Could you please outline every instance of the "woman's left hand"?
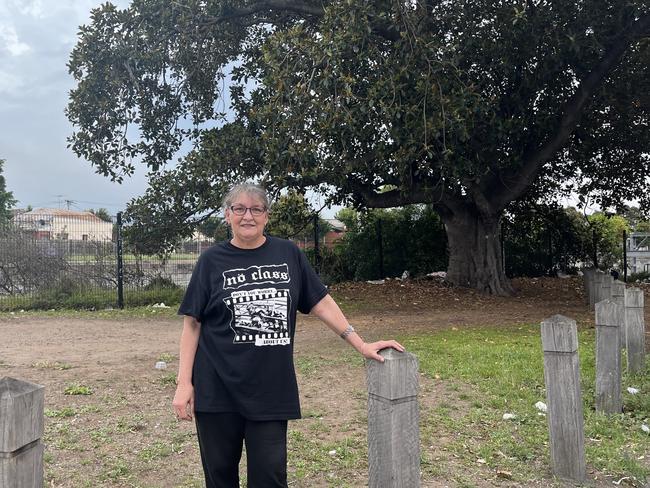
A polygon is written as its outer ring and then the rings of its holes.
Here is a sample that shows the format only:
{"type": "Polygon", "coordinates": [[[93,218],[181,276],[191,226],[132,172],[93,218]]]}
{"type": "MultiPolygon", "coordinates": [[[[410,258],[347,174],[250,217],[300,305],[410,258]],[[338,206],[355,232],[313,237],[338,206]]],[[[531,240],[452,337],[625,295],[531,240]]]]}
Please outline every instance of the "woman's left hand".
{"type": "Polygon", "coordinates": [[[361,352],[364,357],[370,359],[376,360],[380,362],[384,362],[384,359],[378,352],[383,349],[388,348],[392,348],[400,352],[404,352],[405,348],[395,340],[388,340],[384,341],[379,341],[371,343],[364,343],[361,348],[361,352]]]}

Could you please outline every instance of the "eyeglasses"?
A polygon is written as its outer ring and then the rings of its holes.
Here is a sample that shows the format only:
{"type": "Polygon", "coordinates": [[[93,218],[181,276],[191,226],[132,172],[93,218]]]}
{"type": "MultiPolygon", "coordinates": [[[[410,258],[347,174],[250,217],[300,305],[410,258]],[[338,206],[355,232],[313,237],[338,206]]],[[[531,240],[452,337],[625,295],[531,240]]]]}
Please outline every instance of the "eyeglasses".
{"type": "Polygon", "coordinates": [[[238,216],[244,216],[249,209],[251,214],[254,217],[258,217],[262,215],[267,211],[266,207],[247,207],[240,205],[234,205],[230,207],[231,212],[238,216]]]}

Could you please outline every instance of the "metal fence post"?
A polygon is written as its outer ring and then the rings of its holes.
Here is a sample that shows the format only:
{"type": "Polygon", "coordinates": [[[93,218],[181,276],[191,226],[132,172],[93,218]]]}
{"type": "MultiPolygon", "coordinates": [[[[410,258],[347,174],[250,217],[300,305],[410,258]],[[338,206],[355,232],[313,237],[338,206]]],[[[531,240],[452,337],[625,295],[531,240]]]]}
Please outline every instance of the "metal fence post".
{"type": "Polygon", "coordinates": [[[584,422],[581,392],[576,321],[558,314],[542,321],[541,328],[542,343],[544,354],[544,371],[547,394],[549,437],[553,472],[560,478],[582,482],[585,478],[586,471],[584,441],[584,422]]]}
{"type": "Polygon", "coordinates": [[[381,218],[379,218],[376,225],[377,237],[378,252],[379,264],[379,274],[378,279],[382,279],[385,277],[384,270],[384,260],[383,245],[382,222],[381,218]]]}
{"type": "Polygon", "coordinates": [[[123,266],[122,225],[122,212],[117,212],[117,243],[116,247],[117,269],[117,304],[118,308],[123,309],[124,307],[123,284],[123,275],[124,271],[123,266]]]}
{"type": "Polygon", "coordinates": [[[369,488],[418,488],[420,484],[419,417],[417,396],[418,392],[418,362],[415,356],[406,352],[399,353],[393,349],[384,349],[380,353],[386,360],[382,363],[372,360],[367,361],[368,407],[368,440],[369,488]]]}
{"type": "Polygon", "coordinates": [[[626,284],[627,280],[627,234],[625,230],[623,230],[623,268],[624,266],[623,272],[624,276],[623,280],[626,284]]]}
{"type": "Polygon", "coordinates": [[[314,220],[313,224],[314,228],[314,266],[317,272],[320,273],[321,259],[320,253],[319,234],[319,215],[314,213],[314,220]]]}

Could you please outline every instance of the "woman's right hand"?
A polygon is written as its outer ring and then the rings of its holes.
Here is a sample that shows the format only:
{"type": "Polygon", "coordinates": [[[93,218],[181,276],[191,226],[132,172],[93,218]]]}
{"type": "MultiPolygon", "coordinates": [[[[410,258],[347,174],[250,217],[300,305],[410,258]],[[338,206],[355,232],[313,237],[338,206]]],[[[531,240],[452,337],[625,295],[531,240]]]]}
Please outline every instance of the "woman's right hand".
{"type": "Polygon", "coordinates": [[[192,384],[178,384],[176,390],[172,404],[177,419],[182,420],[192,420],[194,411],[194,389],[192,384]]]}

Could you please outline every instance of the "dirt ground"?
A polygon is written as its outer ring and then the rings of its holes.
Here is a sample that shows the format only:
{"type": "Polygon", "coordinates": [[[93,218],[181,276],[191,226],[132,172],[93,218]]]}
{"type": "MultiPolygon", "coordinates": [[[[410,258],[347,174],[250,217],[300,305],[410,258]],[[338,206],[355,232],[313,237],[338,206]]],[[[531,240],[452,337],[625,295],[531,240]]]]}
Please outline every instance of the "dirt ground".
{"type": "MultiPolygon", "coordinates": [[[[67,317],[50,318],[17,313],[0,315],[0,376],[11,376],[46,386],[46,487],[120,486],[159,487],[202,487],[200,462],[192,423],[177,423],[171,410],[181,320],[170,314],[148,318],[126,320],[67,317]],[[65,395],[71,384],[90,387],[91,395],[65,395]],[[170,364],[166,371],[155,370],[154,364],[162,358],[170,364]]],[[[336,286],[333,291],[352,323],[367,341],[448,327],[536,323],[557,312],[575,319],[584,326],[594,321],[585,303],[581,279],[543,279],[514,281],[518,293],[513,297],[490,297],[468,290],[453,289],[438,281],[388,281],[383,284],[356,283],[336,286]]],[[[327,462],[318,451],[333,445],[340,453],[350,430],[365,430],[365,378],[362,362],[354,360],[340,339],[312,317],[299,317],[295,346],[304,419],[290,424],[290,475],[292,487],[367,486],[366,464],[359,466],[327,462]],[[307,446],[314,445],[313,459],[302,451],[300,459],[310,458],[311,467],[291,465],[293,440],[307,438],[307,446]],[[322,462],[325,473],[313,468],[322,462]],[[312,473],[305,477],[301,470],[312,473]]],[[[423,475],[422,487],[462,486],[446,478],[454,459],[446,460],[442,451],[431,456],[448,463],[447,471],[423,475]]],[[[474,473],[466,473],[473,486],[516,486],[479,466],[474,473]]],[[[441,385],[424,379],[420,403],[434,405],[441,385]]],[[[650,323],[650,311],[646,289],[646,324],[650,323]]]]}

